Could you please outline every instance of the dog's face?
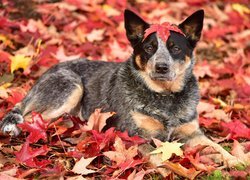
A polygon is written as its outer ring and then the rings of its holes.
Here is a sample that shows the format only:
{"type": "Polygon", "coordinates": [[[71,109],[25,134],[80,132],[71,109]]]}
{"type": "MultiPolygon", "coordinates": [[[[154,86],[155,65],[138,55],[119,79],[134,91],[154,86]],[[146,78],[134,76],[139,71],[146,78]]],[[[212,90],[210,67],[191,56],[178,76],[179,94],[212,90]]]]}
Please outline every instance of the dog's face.
{"type": "Polygon", "coordinates": [[[150,33],[144,40],[145,30],[151,26],[134,13],[132,11],[126,10],[125,13],[125,25],[127,37],[131,44],[134,50],[133,56],[134,60],[135,67],[140,71],[141,75],[144,79],[149,87],[157,92],[161,92],[165,90],[178,91],[182,89],[184,79],[186,74],[191,72],[193,64],[192,54],[194,47],[195,49],[196,44],[200,38],[203,25],[204,12],[201,9],[190,16],[183,22],[178,26],[179,28],[185,35],[174,31],[170,31],[170,35],[165,42],[159,37],[157,33],[150,33]]]}

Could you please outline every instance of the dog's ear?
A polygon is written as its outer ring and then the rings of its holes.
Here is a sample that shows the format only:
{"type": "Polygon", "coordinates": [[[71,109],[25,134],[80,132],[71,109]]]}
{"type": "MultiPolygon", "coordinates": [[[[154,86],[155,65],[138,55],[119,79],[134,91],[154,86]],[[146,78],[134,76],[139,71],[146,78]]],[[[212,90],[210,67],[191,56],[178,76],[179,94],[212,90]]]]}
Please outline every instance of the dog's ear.
{"type": "Polygon", "coordinates": [[[196,44],[199,40],[201,36],[201,32],[203,27],[204,11],[205,10],[198,10],[191,15],[180,24],[179,27],[183,32],[186,36],[188,40],[193,48],[197,45],[196,44]]]}
{"type": "Polygon", "coordinates": [[[141,18],[133,12],[129,10],[126,9],[124,13],[125,26],[126,32],[127,37],[133,47],[140,41],[142,40],[144,35],[144,31],[148,28],[149,28],[149,24],[147,23],[141,18]]]}

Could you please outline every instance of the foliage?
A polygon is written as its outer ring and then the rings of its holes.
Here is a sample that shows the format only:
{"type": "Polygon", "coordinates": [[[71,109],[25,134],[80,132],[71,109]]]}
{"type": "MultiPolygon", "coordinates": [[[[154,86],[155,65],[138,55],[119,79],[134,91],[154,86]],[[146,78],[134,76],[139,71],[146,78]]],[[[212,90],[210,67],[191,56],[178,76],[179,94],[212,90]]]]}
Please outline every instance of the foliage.
{"type": "MultiPolygon", "coordinates": [[[[164,22],[179,23],[190,14],[196,10],[201,8],[205,10],[205,19],[203,36],[197,47],[195,73],[200,85],[201,100],[198,107],[200,124],[207,136],[228,149],[230,153],[247,163],[231,169],[222,167],[218,157],[211,148],[200,146],[182,149],[183,153],[170,153],[170,158],[163,165],[169,169],[168,179],[173,179],[180,176],[192,179],[198,177],[202,179],[245,178],[250,177],[250,152],[250,98],[250,48],[249,44],[250,34],[250,13],[248,0],[218,1],[199,0],[155,1],[138,0],[134,1],[123,0],[119,1],[109,0],[88,1],[74,0],[30,0],[2,0],[0,7],[0,119],[17,103],[22,99],[37,79],[43,72],[56,63],[83,57],[116,62],[126,60],[132,52],[125,35],[123,24],[123,9],[128,8],[141,13],[144,18],[153,23],[160,23],[164,22]]],[[[148,159],[142,156],[137,150],[139,144],[146,141],[138,136],[129,137],[127,132],[118,132],[113,127],[104,132],[100,131],[106,123],[106,119],[115,113],[109,112],[103,114],[97,109],[89,119],[88,124],[68,115],[62,117],[52,124],[48,125],[39,114],[33,113],[33,122],[28,122],[18,125],[24,132],[17,138],[1,135],[0,144],[0,179],[34,178],[55,179],[62,177],[79,179],[95,177],[102,179],[141,179],[145,178],[158,179],[162,178],[155,168],[148,165],[148,159]]]]}

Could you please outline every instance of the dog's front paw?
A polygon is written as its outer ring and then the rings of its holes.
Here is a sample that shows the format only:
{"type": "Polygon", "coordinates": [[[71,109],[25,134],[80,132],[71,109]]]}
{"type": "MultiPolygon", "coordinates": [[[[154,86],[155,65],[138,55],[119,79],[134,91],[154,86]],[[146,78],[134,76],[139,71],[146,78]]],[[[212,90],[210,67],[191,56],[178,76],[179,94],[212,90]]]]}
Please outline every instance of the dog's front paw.
{"type": "Polygon", "coordinates": [[[15,136],[19,135],[21,131],[17,126],[17,124],[22,123],[24,120],[21,114],[17,112],[13,111],[10,112],[4,117],[0,123],[0,128],[1,132],[5,134],[9,134],[13,136],[15,136]]]}

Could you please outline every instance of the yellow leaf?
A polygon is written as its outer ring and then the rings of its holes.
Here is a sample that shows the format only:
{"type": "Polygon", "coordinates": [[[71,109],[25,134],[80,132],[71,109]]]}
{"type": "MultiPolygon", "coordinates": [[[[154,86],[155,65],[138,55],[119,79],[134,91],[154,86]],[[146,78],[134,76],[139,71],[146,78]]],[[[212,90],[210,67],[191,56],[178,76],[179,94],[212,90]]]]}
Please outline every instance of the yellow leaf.
{"type": "Polygon", "coordinates": [[[217,104],[218,104],[222,107],[224,108],[228,106],[228,104],[222,100],[218,98],[212,98],[212,101],[217,104]]]}
{"type": "Polygon", "coordinates": [[[10,48],[14,49],[14,46],[12,42],[5,36],[1,34],[0,35],[0,41],[2,41],[2,42],[5,46],[9,46],[10,48]]]}
{"type": "Polygon", "coordinates": [[[177,154],[175,155],[182,156],[183,154],[183,152],[181,148],[180,148],[183,144],[184,143],[170,142],[163,142],[165,143],[161,143],[163,144],[155,150],[150,153],[151,154],[155,154],[162,153],[162,158],[161,156],[162,161],[165,161],[169,159],[170,157],[171,159],[172,154],[177,154]]]}
{"type": "Polygon", "coordinates": [[[27,57],[24,55],[19,54],[14,56],[13,56],[9,59],[11,59],[11,73],[12,73],[16,70],[20,68],[23,68],[21,69],[26,70],[30,63],[31,59],[31,57],[27,57]]]}
{"type": "Polygon", "coordinates": [[[236,4],[232,4],[232,8],[236,11],[240,13],[242,16],[244,13],[249,14],[250,14],[250,9],[246,6],[241,4],[235,3],[236,4]]]}
{"type": "Polygon", "coordinates": [[[4,90],[11,86],[11,83],[6,83],[0,86],[0,90],[4,90]]]}
{"type": "Polygon", "coordinates": [[[113,16],[119,16],[121,12],[117,10],[111,6],[105,4],[105,5],[102,6],[102,7],[104,11],[108,17],[113,16]]]}

